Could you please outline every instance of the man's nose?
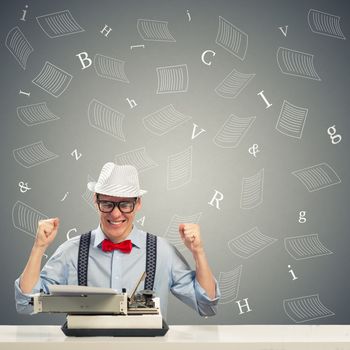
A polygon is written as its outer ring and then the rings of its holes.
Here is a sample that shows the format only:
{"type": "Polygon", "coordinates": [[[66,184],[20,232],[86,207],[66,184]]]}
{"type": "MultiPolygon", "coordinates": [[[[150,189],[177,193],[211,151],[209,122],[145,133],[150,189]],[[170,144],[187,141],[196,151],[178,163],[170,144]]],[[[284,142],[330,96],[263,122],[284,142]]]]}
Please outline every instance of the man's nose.
{"type": "Polygon", "coordinates": [[[115,205],[111,213],[111,214],[116,215],[122,214],[122,213],[118,207],[119,206],[115,205]]]}

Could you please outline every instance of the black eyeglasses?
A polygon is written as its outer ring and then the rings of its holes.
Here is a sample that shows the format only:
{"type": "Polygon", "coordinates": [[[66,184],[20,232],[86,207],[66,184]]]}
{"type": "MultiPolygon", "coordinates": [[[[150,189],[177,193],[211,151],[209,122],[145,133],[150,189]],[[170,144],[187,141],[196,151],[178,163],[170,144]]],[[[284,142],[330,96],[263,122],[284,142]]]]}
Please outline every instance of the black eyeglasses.
{"type": "Polygon", "coordinates": [[[123,201],[117,202],[101,200],[97,199],[97,203],[100,211],[104,213],[111,213],[114,209],[117,206],[120,212],[125,213],[130,213],[134,210],[137,199],[135,199],[132,201],[123,201]]]}

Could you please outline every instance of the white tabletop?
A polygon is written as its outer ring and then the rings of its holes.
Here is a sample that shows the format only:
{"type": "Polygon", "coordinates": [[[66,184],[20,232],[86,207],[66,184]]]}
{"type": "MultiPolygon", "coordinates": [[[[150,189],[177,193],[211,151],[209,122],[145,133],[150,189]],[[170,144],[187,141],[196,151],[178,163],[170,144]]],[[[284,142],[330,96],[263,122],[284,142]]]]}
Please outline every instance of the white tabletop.
{"type": "Polygon", "coordinates": [[[181,350],[189,349],[193,350],[198,349],[203,350],[207,349],[216,350],[221,349],[258,350],[267,349],[272,350],[311,349],[324,350],[328,349],[337,350],[350,350],[350,326],[345,325],[235,325],[223,326],[170,326],[167,334],[162,337],[66,337],[62,332],[59,326],[0,326],[0,349],[31,349],[39,350],[58,349],[62,350],[71,349],[80,349],[88,350],[97,349],[101,350],[116,349],[116,344],[121,345],[123,350],[134,349],[147,350],[145,349],[160,350],[172,349],[181,350]]]}

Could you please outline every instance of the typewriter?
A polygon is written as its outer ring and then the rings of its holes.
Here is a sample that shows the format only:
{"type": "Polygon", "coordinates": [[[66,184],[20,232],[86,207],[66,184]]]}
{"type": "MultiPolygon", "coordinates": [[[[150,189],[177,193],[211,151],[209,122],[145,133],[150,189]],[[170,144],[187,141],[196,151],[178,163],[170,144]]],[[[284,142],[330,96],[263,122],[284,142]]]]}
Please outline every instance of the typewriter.
{"type": "Polygon", "coordinates": [[[110,288],[104,288],[70,285],[51,285],[48,293],[41,292],[33,295],[31,302],[33,306],[34,313],[67,313],[66,321],[61,328],[65,335],[70,336],[161,336],[165,335],[169,328],[161,314],[159,298],[156,298],[152,290],[142,290],[136,293],[138,286],[144,279],[147,274],[143,273],[136,286],[129,297],[124,288],[121,294],[110,288]]]}

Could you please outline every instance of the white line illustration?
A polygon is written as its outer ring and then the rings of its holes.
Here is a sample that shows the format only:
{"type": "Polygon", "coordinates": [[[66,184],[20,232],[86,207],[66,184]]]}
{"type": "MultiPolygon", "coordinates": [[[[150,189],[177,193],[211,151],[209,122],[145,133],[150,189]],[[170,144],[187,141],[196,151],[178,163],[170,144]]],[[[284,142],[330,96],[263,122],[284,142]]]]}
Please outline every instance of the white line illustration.
{"type": "Polygon", "coordinates": [[[242,265],[241,265],[230,271],[226,272],[220,272],[219,276],[219,280],[218,282],[221,293],[221,297],[218,304],[225,304],[233,302],[238,296],[240,284],[240,280],[242,272],[242,265]]]}
{"type": "Polygon", "coordinates": [[[129,80],[126,75],[124,67],[126,62],[112,57],[105,56],[97,53],[94,57],[94,62],[93,62],[95,70],[98,76],[105,78],[119,81],[129,83],[129,80]]]}
{"type": "Polygon", "coordinates": [[[88,118],[90,126],[99,130],[120,140],[126,142],[125,136],[123,130],[123,122],[125,115],[117,111],[106,105],[94,98],[89,104],[88,109],[88,118]]]}
{"type": "Polygon", "coordinates": [[[282,106],[276,126],[276,130],[287,136],[296,138],[301,139],[305,123],[308,112],[308,108],[299,107],[292,104],[286,100],[284,100],[282,106]]]}
{"type": "Polygon", "coordinates": [[[175,213],[171,219],[165,234],[164,233],[164,237],[180,251],[184,251],[186,248],[181,239],[179,232],[179,225],[183,223],[193,223],[198,224],[201,216],[202,214],[201,212],[186,216],[181,216],[176,214],[175,213]]]}
{"type": "Polygon", "coordinates": [[[235,69],[233,69],[215,89],[215,92],[220,96],[224,98],[232,98],[230,99],[236,98],[254,77],[255,75],[254,73],[250,74],[241,73],[235,69]]]}
{"type": "Polygon", "coordinates": [[[276,54],[277,62],[281,72],[288,75],[321,81],[321,79],[317,73],[314,67],[314,55],[282,47],[279,47],[276,54]]]}
{"type": "Polygon", "coordinates": [[[176,41],[171,34],[168,28],[168,21],[159,21],[147,19],[137,19],[137,28],[138,32],[143,40],[148,41],[155,41],[172,42],[176,42],[176,41]]]}
{"type": "Polygon", "coordinates": [[[183,114],[175,109],[172,103],[150,114],[143,118],[143,124],[147,130],[156,135],[161,136],[168,133],[175,128],[191,119],[191,117],[183,114]]]}
{"type": "Polygon", "coordinates": [[[324,304],[320,301],[319,294],[315,294],[313,295],[309,295],[296,298],[287,299],[283,300],[283,307],[286,314],[290,319],[296,323],[301,323],[336,315],[333,312],[323,305],[324,304]]]}
{"type": "Polygon", "coordinates": [[[277,239],[267,236],[261,233],[257,226],[233,239],[228,242],[228,246],[231,252],[240,257],[246,259],[260,252],[269,246],[277,241],[277,239]]]}
{"type": "Polygon", "coordinates": [[[141,44],[143,45],[131,45],[130,47],[131,51],[133,48],[145,48],[145,45],[141,44]]]}
{"type": "Polygon", "coordinates": [[[167,163],[167,190],[173,190],[179,188],[185,185],[190,182],[191,182],[192,178],[192,145],[185,150],[175,154],[169,156],[167,163]]]}
{"type": "Polygon", "coordinates": [[[30,104],[32,105],[21,106],[17,107],[17,116],[25,125],[29,126],[38,125],[52,121],[60,119],[60,118],[51,112],[48,108],[46,102],[40,102],[42,103],[30,104]]]}
{"type": "Polygon", "coordinates": [[[48,219],[48,217],[35,209],[24,203],[18,200],[14,205],[12,209],[12,222],[14,227],[18,229],[35,238],[37,229],[38,221],[48,219]]]}
{"type": "Polygon", "coordinates": [[[115,163],[119,165],[132,165],[137,168],[138,172],[143,172],[151,169],[158,166],[158,164],[154,161],[151,158],[147,153],[145,147],[140,147],[142,148],[135,149],[115,156],[115,163]]]}
{"type": "Polygon", "coordinates": [[[243,61],[245,58],[248,46],[248,35],[244,32],[225,19],[219,15],[219,25],[216,40],[215,42],[220,46],[238,58],[243,61]]]}
{"type": "Polygon", "coordinates": [[[48,93],[57,98],[67,89],[73,77],[73,76],[49,62],[47,60],[44,66],[41,71],[32,81],[36,85],[48,93]]]}
{"type": "Polygon", "coordinates": [[[26,168],[30,168],[54,159],[59,156],[48,150],[43,143],[43,140],[35,143],[13,150],[13,155],[16,161],[21,165],[26,168]]]}
{"type": "Polygon", "coordinates": [[[315,165],[302,169],[297,170],[291,173],[295,176],[303,183],[309,192],[313,192],[341,183],[341,179],[332,167],[326,163],[321,163],[316,165],[315,165]]]}
{"type": "Polygon", "coordinates": [[[245,134],[246,134],[256,118],[255,116],[251,117],[238,117],[232,114],[228,118],[214,137],[213,142],[218,146],[222,148],[235,148],[239,145],[245,134]]]}
{"type": "Polygon", "coordinates": [[[156,68],[158,81],[157,94],[187,92],[188,90],[189,80],[187,64],[183,64],[181,65],[158,67],[156,68]]]}
{"type": "Polygon", "coordinates": [[[284,245],[286,250],[295,260],[299,260],[308,259],[321,256],[333,254],[333,252],[331,251],[322,244],[319,238],[318,234],[309,234],[311,235],[306,235],[293,237],[289,237],[284,239],[284,245]]]}
{"type": "Polygon", "coordinates": [[[70,192],[66,192],[64,195],[64,196],[61,200],[62,203],[67,197],[69,193],[70,192]]]}
{"type": "Polygon", "coordinates": [[[40,27],[46,35],[50,38],[55,38],[83,32],[85,31],[76,21],[68,9],[63,11],[57,12],[44,15],[36,17],[36,19],[40,27]]]}
{"type": "Polygon", "coordinates": [[[240,209],[251,209],[256,207],[260,205],[263,201],[263,195],[264,173],[264,167],[256,174],[250,177],[242,179],[242,187],[240,205],[240,209]]]}
{"type": "Polygon", "coordinates": [[[68,230],[66,234],[66,239],[69,240],[75,237],[80,236],[79,232],[77,235],[76,232],[77,234],[77,229],[75,228],[71,228],[73,229],[68,230]],[[76,235],[72,237],[70,236],[73,231],[75,235],[76,233],[76,235]]]}
{"type": "Polygon", "coordinates": [[[6,37],[5,45],[20,65],[25,71],[26,68],[27,61],[29,56],[34,50],[33,48],[24,35],[18,26],[16,26],[9,31],[6,37]]]}
{"type": "Polygon", "coordinates": [[[345,40],[346,38],[343,33],[340,27],[340,17],[338,16],[327,13],[314,9],[310,9],[308,13],[308,17],[307,18],[310,29],[313,33],[319,34],[331,37],[345,40]]]}
{"type": "MultiPolygon", "coordinates": [[[[96,211],[97,211],[97,208],[94,203],[94,193],[92,192],[86,187],[85,191],[82,195],[83,200],[93,209],[96,211]]],[[[87,177],[87,183],[91,182],[95,182],[96,180],[89,175],[87,177]]]]}

